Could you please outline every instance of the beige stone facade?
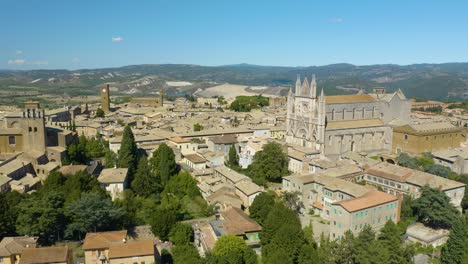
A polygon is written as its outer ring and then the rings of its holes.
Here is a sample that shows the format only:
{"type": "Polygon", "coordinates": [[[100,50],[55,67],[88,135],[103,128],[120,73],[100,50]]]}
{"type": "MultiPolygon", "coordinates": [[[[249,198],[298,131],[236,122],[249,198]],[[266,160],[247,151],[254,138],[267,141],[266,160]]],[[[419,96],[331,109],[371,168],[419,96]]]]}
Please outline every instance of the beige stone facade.
{"type": "Polygon", "coordinates": [[[456,127],[449,123],[429,123],[425,124],[421,124],[409,125],[393,128],[393,152],[399,154],[397,153],[405,152],[413,154],[420,154],[426,152],[432,152],[457,148],[465,141],[463,130],[461,127],[456,127]]]}

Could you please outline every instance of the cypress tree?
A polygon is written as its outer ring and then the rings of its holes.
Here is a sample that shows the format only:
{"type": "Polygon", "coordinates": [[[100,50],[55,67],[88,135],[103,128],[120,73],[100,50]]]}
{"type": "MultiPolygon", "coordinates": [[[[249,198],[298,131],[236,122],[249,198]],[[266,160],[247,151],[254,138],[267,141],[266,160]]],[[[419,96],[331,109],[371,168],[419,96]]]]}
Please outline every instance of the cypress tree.
{"type": "Polygon", "coordinates": [[[123,168],[129,168],[130,183],[133,178],[133,175],[135,171],[137,162],[137,152],[138,150],[133,133],[129,125],[124,128],[123,135],[120,149],[118,153],[118,167],[123,168]]]}
{"type": "Polygon", "coordinates": [[[461,263],[468,263],[468,262],[462,262],[467,259],[468,255],[468,213],[465,213],[465,215],[461,216],[454,222],[451,230],[449,236],[447,243],[442,251],[442,263],[450,264],[461,263]]]}

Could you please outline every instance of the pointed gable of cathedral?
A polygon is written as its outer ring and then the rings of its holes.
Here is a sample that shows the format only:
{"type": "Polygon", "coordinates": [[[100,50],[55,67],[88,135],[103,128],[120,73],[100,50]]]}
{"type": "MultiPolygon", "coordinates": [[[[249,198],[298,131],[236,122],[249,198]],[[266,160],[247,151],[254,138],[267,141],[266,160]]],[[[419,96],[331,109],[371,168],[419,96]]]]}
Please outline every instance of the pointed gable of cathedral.
{"type": "Polygon", "coordinates": [[[307,78],[304,78],[304,80],[302,84],[301,93],[302,96],[308,96],[309,94],[309,88],[310,90],[309,84],[307,78]]]}

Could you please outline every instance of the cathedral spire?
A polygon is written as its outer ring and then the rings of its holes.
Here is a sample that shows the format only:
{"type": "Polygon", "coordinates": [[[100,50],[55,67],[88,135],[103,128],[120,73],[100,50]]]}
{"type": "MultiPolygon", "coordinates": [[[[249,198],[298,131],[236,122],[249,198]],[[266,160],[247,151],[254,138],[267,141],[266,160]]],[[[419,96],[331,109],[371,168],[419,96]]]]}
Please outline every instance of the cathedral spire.
{"type": "Polygon", "coordinates": [[[321,93],[320,97],[324,98],[324,91],[322,87],[321,92],[321,93]]]}
{"type": "Polygon", "coordinates": [[[311,98],[315,98],[316,96],[316,92],[317,86],[316,77],[314,73],[312,76],[310,91],[310,96],[311,98]]]}
{"type": "Polygon", "coordinates": [[[301,90],[301,95],[304,96],[308,96],[309,92],[309,84],[307,78],[307,77],[305,78],[304,79],[301,90]]]}
{"type": "Polygon", "coordinates": [[[299,96],[300,95],[301,87],[301,83],[300,76],[301,75],[297,74],[297,78],[296,82],[295,91],[296,96],[299,96]]]}
{"type": "Polygon", "coordinates": [[[288,96],[293,96],[292,87],[290,84],[289,89],[288,96]]]}

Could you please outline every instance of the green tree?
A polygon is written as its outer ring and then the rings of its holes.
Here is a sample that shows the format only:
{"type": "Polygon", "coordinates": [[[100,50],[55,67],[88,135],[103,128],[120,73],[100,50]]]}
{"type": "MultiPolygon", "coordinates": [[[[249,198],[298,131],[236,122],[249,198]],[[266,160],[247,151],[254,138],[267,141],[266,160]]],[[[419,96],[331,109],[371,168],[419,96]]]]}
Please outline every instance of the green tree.
{"type": "Polygon", "coordinates": [[[175,225],[177,221],[177,212],[171,209],[159,208],[154,212],[152,219],[151,220],[151,228],[153,233],[161,239],[161,240],[166,241],[169,239],[169,234],[171,230],[175,225]]]}
{"type": "Polygon", "coordinates": [[[274,236],[282,226],[286,224],[294,226],[300,229],[301,227],[300,221],[296,213],[286,207],[281,203],[277,203],[271,210],[263,224],[263,229],[261,235],[261,239],[262,245],[268,245],[272,240],[274,236]]]}
{"type": "Polygon", "coordinates": [[[193,129],[195,132],[200,131],[204,129],[204,126],[198,123],[197,123],[193,125],[193,129]]]}
{"type": "Polygon", "coordinates": [[[84,234],[88,232],[93,232],[110,230],[114,230],[123,226],[123,221],[125,214],[124,210],[111,202],[110,198],[104,198],[100,195],[96,193],[84,193],[79,200],[77,200],[66,207],[66,214],[71,223],[68,225],[65,233],[69,238],[78,237],[80,240],[84,234]]]}
{"type": "Polygon", "coordinates": [[[182,223],[176,223],[171,230],[169,234],[169,240],[173,242],[174,244],[179,245],[188,245],[192,242],[193,242],[194,237],[194,233],[192,228],[190,225],[182,223]]]}
{"type": "Polygon", "coordinates": [[[37,194],[33,195],[26,199],[22,200],[18,207],[19,210],[16,222],[16,229],[19,235],[40,236],[41,242],[45,244],[49,244],[55,241],[60,240],[66,223],[64,217],[63,208],[65,200],[62,194],[52,192],[46,194],[42,197],[37,194]]]}
{"type": "Polygon", "coordinates": [[[273,207],[274,207],[275,203],[275,194],[270,192],[263,192],[256,196],[252,204],[249,208],[250,216],[252,218],[256,221],[261,225],[262,225],[265,220],[273,207]]]}
{"type": "Polygon", "coordinates": [[[106,168],[113,168],[117,166],[117,160],[118,158],[116,153],[108,149],[106,151],[105,149],[104,164],[106,168]]]}
{"type": "Polygon", "coordinates": [[[139,160],[134,179],[131,184],[131,186],[135,193],[136,194],[142,197],[148,197],[153,194],[159,193],[161,191],[161,187],[158,183],[157,179],[152,172],[147,157],[143,155],[139,160]]]}
{"type": "Polygon", "coordinates": [[[256,260],[255,254],[252,249],[247,246],[243,239],[237,236],[233,235],[227,235],[219,238],[216,242],[212,252],[215,257],[222,259],[226,259],[230,261],[222,262],[220,263],[227,263],[252,264],[257,263],[257,258],[256,260]]]}
{"type": "Polygon", "coordinates": [[[105,112],[100,108],[99,107],[96,111],[96,117],[99,118],[104,118],[105,116],[105,112]]]}
{"type": "Polygon", "coordinates": [[[264,185],[269,181],[276,182],[280,182],[283,176],[289,175],[288,167],[289,159],[287,155],[279,144],[274,142],[264,144],[262,151],[257,152],[254,156],[253,163],[249,166],[248,170],[248,174],[257,184],[264,185]]]}
{"type": "Polygon", "coordinates": [[[421,189],[421,196],[414,201],[413,209],[419,221],[430,227],[435,228],[450,228],[453,220],[457,218],[459,213],[455,207],[451,204],[450,200],[445,193],[436,189],[432,188],[428,186],[423,186],[421,189]]]}
{"type": "Polygon", "coordinates": [[[118,167],[123,168],[129,168],[130,182],[133,180],[133,175],[135,171],[137,163],[138,148],[137,147],[133,133],[130,126],[127,125],[124,129],[122,139],[121,145],[120,149],[118,153],[118,167]]]}
{"type": "Polygon", "coordinates": [[[402,244],[403,242],[403,237],[399,230],[397,226],[393,221],[389,220],[381,230],[381,232],[378,237],[378,239],[384,251],[388,254],[387,263],[392,264],[396,264],[411,263],[413,255],[407,256],[402,244]]]}
{"type": "Polygon", "coordinates": [[[21,202],[21,196],[18,192],[14,191],[15,192],[10,192],[6,194],[0,192],[0,240],[7,236],[12,236],[16,234],[15,225],[16,219],[18,215],[16,211],[19,203],[21,202]]]}
{"type": "Polygon", "coordinates": [[[467,256],[466,255],[468,251],[468,213],[465,213],[465,215],[458,217],[453,223],[452,229],[450,231],[449,238],[447,242],[442,251],[442,255],[441,260],[445,264],[468,263],[468,262],[464,262],[467,256]]]}
{"type": "Polygon", "coordinates": [[[154,174],[158,177],[159,181],[163,187],[168,183],[170,178],[177,173],[178,169],[177,165],[175,161],[175,156],[173,150],[163,142],[154,153],[153,151],[153,156],[151,159],[152,169],[154,174]]]}
{"type": "Polygon", "coordinates": [[[175,264],[184,264],[188,263],[192,264],[201,264],[202,262],[198,252],[192,245],[187,244],[183,244],[181,245],[176,245],[176,246],[172,248],[172,252],[173,262],[175,264]]]}
{"type": "Polygon", "coordinates": [[[239,157],[237,153],[237,151],[235,145],[232,145],[229,150],[228,159],[226,162],[226,166],[230,167],[231,168],[236,170],[239,169],[239,157]]]}
{"type": "Polygon", "coordinates": [[[396,160],[398,165],[409,168],[414,169],[419,169],[419,167],[417,159],[415,158],[410,157],[407,153],[401,153],[397,158],[396,160]]]}
{"type": "Polygon", "coordinates": [[[298,263],[301,264],[317,264],[321,263],[320,260],[317,249],[316,245],[311,243],[306,243],[302,245],[298,258],[298,263]]]}
{"type": "Polygon", "coordinates": [[[292,210],[298,213],[299,213],[302,208],[304,208],[304,204],[302,202],[300,198],[301,193],[296,191],[297,192],[284,192],[281,197],[282,200],[287,207],[292,210]]]}
{"type": "Polygon", "coordinates": [[[448,177],[452,172],[450,168],[437,164],[432,164],[425,168],[425,171],[431,174],[439,176],[444,178],[448,178],[448,177]]]}
{"type": "Polygon", "coordinates": [[[302,247],[306,242],[301,226],[296,224],[284,223],[274,234],[270,242],[266,245],[262,247],[262,259],[264,259],[266,263],[272,263],[275,259],[277,255],[272,252],[276,252],[279,250],[284,249],[287,253],[289,255],[288,259],[293,261],[291,263],[297,263],[298,257],[301,251],[302,247]]]}

